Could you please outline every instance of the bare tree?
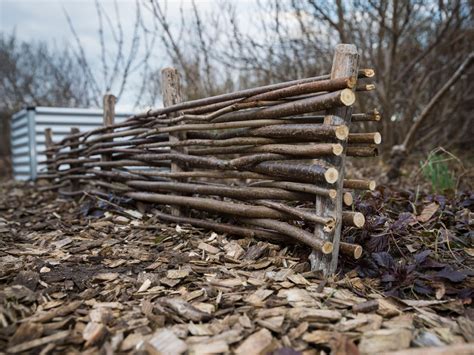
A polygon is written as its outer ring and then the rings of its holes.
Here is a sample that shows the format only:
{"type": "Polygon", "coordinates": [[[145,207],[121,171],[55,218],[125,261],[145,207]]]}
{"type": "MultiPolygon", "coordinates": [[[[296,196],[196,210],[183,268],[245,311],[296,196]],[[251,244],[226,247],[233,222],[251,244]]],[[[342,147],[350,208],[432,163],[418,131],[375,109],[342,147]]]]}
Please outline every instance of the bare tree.
{"type": "MultiPolygon", "coordinates": [[[[182,19],[180,23],[173,23],[165,14],[162,1],[152,0],[148,6],[153,12],[161,30],[166,33],[160,37],[171,59],[185,76],[185,93],[190,97],[208,95],[229,87],[245,87],[318,74],[327,72],[335,43],[355,43],[360,50],[362,66],[374,68],[377,74],[376,98],[372,99],[359,94],[358,106],[361,111],[378,106],[384,118],[378,125],[383,134],[385,148],[402,143],[424,108],[449,79],[474,48],[472,25],[472,6],[463,0],[404,0],[384,1],[362,0],[343,1],[289,0],[285,1],[273,0],[259,2],[257,11],[251,12],[256,24],[250,30],[244,26],[233,2],[220,3],[214,13],[201,14],[194,10],[194,20],[182,19]]],[[[472,68],[465,71],[436,104],[436,109],[427,113],[423,121],[431,124],[418,125],[413,133],[413,150],[442,145],[455,145],[461,142],[472,142],[472,134],[458,127],[465,127],[472,113],[471,96],[473,81],[466,79],[472,75],[472,68]]],[[[384,149],[387,156],[391,149],[384,149]]]]}
{"type": "MultiPolygon", "coordinates": [[[[180,17],[172,19],[168,17],[166,2],[152,1],[143,1],[144,5],[154,16],[154,26],[159,32],[159,37],[169,59],[174,66],[178,68],[182,76],[182,83],[185,88],[185,95],[188,100],[208,95],[214,95],[226,91],[234,90],[235,86],[232,76],[234,72],[228,67],[216,59],[214,51],[216,45],[222,41],[223,32],[220,28],[220,21],[210,14],[201,14],[194,1],[191,4],[191,13],[186,17],[182,6],[180,10],[180,17]]],[[[159,67],[153,73],[153,82],[159,83],[159,67]]]]}
{"type": "Polygon", "coordinates": [[[0,103],[0,176],[8,176],[10,170],[8,162],[10,153],[9,144],[9,121],[12,114],[25,106],[39,106],[88,107],[90,103],[89,98],[89,84],[81,74],[80,66],[75,57],[69,50],[54,48],[44,42],[25,42],[18,40],[15,33],[9,34],[2,33],[0,37],[0,94],[1,98],[0,103]]]}
{"type": "Polygon", "coordinates": [[[68,49],[55,49],[42,42],[31,43],[18,41],[14,33],[9,35],[0,33],[0,94],[2,98],[0,102],[0,111],[5,114],[13,112],[26,105],[88,106],[88,96],[88,84],[79,71],[79,64],[73,54],[68,49]]]}
{"type": "Polygon", "coordinates": [[[148,28],[144,22],[140,4],[136,0],[133,27],[131,34],[124,29],[118,2],[114,0],[112,14],[105,9],[103,3],[95,0],[95,5],[98,22],[98,38],[100,46],[100,56],[99,61],[88,53],[75,28],[74,21],[65,8],[63,8],[70,29],[75,42],[74,54],[80,64],[82,73],[89,83],[90,89],[90,99],[96,106],[100,106],[101,98],[105,93],[113,92],[119,102],[125,91],[130,95],[135,95],[135,106],[141,103],[143,96],[150,81],[150,62],[157,37],[157,28],[148,28]],[[132,77],[140,77],[140,81],[136,86],[132,81],[132,77]]]}

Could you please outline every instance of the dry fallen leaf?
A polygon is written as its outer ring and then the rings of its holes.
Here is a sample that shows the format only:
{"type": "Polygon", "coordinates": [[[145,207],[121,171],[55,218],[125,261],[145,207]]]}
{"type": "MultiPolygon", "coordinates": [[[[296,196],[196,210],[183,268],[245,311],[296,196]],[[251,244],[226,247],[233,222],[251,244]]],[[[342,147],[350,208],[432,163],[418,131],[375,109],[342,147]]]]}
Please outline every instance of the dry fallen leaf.
{"type": "Polygon", "coordinates": [[[433,202],[426,206],[425,206],[420,215],[419,214],[416,218],[419,222],[424,223],[431,219],[434,214],[435,214],[439,207],[439,206],[437,203],[433,202]]]}

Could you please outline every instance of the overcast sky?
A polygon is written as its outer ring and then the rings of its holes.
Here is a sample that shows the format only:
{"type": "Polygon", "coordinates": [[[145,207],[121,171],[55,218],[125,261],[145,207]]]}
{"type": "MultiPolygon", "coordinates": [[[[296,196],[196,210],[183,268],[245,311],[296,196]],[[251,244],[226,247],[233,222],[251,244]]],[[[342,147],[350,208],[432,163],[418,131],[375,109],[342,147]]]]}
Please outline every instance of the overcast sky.
{"type": "MultiPolygon", "coordinates": [[[[15,31],[18,38],[23,40],[44,41],[52,43],[60,48],[64,46],[70,46],[74,41],[64,13],[65,10],[71,17],[77,33],[87,53],[88,58],[92,61],[100,61],[100,44],[98,34],[98,19],[94,0],[0,0],[0,31],[8,33],[15,31]]],[[[118,0],[120,16],[125,33],[132,31],[134,22],[135,6],[135,0],[118,0]]],[[[179,21],[180,9],[183,6],[185,16],[192,16],[190,0],[170,0],[161,2],[164,7],[166,3],[168,19],[179,21]]],[[[236,0],[235,3],[239,10],[239,17],[244,21],[248,21],[250,10],[256,2],[252,0],[236,0]]],[[[218,0],[196,0],[197,7],[200,12],[205,13],[218,5],[218,0]]],[[[113,0],[100,0],[101,6],[112,14],[114,7],[113,0]]],[[[131,108],[133,99],[125,94],[120,103],[122,107],[131,108]]],[[[142,6],[142,14],[145,18],[151,16],[151,12],[142,6]]],[[[155,63],[163,60],[162,66],[169,65],[164,58],[154,58],[155,63]]],[[[144,4],[144,0],[139,0],[139,4],[144,4]]]]}
{"type": "MultiPolygon", "coordinates": [[[[70,38],[70,33],[64,13],[65,9],[73,18],[75,27],[81,39],[86,40],[88,36],[97,41],[97,15],[94,0],[0,0],[0,30],[9,32],[15,29],[19,37],[25,39],[48,40],[61,40],[70,38]]],[[[134,19],[135,0],[118,0],[119,10],[124,28],[131,29],[134,19]]],[[[180,7],[183,5],[185,12],[191,9],[191,0],[170,0],[161,2],[166,4],[169,16],[178,16],[180,7]]],[[[216,4],[217,0],[195,0],[200,11],[206,11],[216,4]]],[[[100,4],[108,11],[113,12],[113,0],[100,0],[100,4]]],[[[142,15],[147,16],[149,12],[144,10],[142,15]]],[[[250,2],[246,0],[239,0],[243,3],[250,2]]],[[[139,0],[141,5],[145,0],[139,0]]]]}

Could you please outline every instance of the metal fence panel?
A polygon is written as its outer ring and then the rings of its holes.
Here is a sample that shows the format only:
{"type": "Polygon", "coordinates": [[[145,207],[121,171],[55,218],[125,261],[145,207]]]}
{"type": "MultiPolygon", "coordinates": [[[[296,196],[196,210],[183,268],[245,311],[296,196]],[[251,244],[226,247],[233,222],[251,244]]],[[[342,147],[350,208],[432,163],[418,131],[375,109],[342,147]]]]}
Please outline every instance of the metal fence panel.
{"type": "MultiPolygon", "coordinates": [[[[34,180],[38,172],[45,171],[46,167],[37,163],[43,161],[47,158],[43,152],[45,148],[44,130],[51,127],[53,135],[53,141],[59,141],[69,134],[71,127],[76,127],[83,131],[87,131],[102,126],[102,110],[94,109],[60,108],[52,107],[34,107],[21,110],[13,115],[11,119],[11,148],[13,171],[13,175],[16,180],[34,180]]],[[[132,114],[125,112],[116,112],[115,121],[120,123],[132,114]]]]}

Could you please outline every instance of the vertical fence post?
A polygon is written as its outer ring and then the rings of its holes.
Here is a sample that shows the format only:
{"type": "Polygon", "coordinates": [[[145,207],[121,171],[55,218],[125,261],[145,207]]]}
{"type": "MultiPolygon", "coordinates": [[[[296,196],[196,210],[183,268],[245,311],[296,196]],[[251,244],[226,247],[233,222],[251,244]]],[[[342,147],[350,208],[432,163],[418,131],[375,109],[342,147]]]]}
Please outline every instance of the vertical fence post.
{"type": "MultiPolygon", "coordinates": [[[[106,94],[103,98],[103,127],[109,127],[114,124],[115,116],[115,111],[116,97],[111,94],[106,94]]],[[[102,161],[112,161],[112,153],[104,153],[100,156],[102,161]]],[[[110,129],[104,132],[105,135],[114,131],[110,129]]],[[[101,170],[111,170],[108,168],[102,167],[101,170]]],[[[108,142],[113,141],[113,138],[105,141],[108,142]]]]}
{"type": "MultiPolygon", "coordinates": [[[[72,179],[70,180],[71,186],[71,191],[75,192],[79,190],[80,188],[80,184],[78,179],[72,179]]],[[[77,149],[79,146],[79,138],[77,137],[72,137],[71,140],[71,150],[77,149]]],[[[75,135],[81,131],[79,129],[75,127],[71,127],[70,132],[71,136],[75,135]]],[[[75,169],[79,168],[81,164],[79,163],[71,163],[69,168],[74,169],[75,169]]],[[[71,157],[76,159],[80,157],[78,153],[74,153],[70,155],[72,156],[71,157]]],[[[74,170],[73,171],[72,175],[77,175],[77,172],[74,170]]]]}
{"type": "Polygon", "coordinates": [[[47,159],[47,173],[49,174],[53,174],[55,173],[54,164],[53,159],[54,161],[54,154],[50,149],[52,148],[53,144],[52,136],[52,132],[51,128],[45,128],[44,132],[45,138],[46,157],[47,159]]]}
{"type": "MultiPolygon", "coordinates": [[[[164,107],[180,103],[182,100],[181,90],[178,71],[174,68],[164,68],[161,73],[162,75],[162,87],[163,103],[164,107]]],[[[173,132],[169,134],[169,142],[171,143],[186,139],[186,132],[173,132]]],[[[180,172],[185,170],[184,165],[173,162],[171,164],[171,172],[180,172]]],[[[184,147],[171,147],[171,153],[187,153],[187,149],[184,147]]],[[[180,216],[183,214],[181,209],[178,207],[172,207],[171,212],[173,216],[180,216]]],[[[169,113],[166,117],[171,118],[181,115],[177,112],[175,113],[169,113]]]]}
{"type": "MultiPolygon", "coordinates": [[[[316,201],[316,213],[322,216],[335,218],[336,224],[332,234],[324,231],[321,225],[315,226],[315,235],[333,243],[333,251],[331,255],[326,255],[314,250],[310,257],[311,265],[312,270],[321,270],[326,275],[334,273],[337,267],[342,224],[343,188],[345,159],[347,146],[347,139],[340,143],[343,147],[343,152],[340,156],[329,159],[339,173],[339,177],[335,187],[337,191],[336,199],[332,201],[326,198],[317,196],[316,201]]],[[[359,55],[355,46],[350,44],[338,44],[336,48],[331,71],[331,79],[351,76],[357,80],[359,55]]],[[[352,112],[352,106],[328,110],[324,120],[324,124],[335,125],[340,125],[344,124],[350,127],[352,112]]]]}

